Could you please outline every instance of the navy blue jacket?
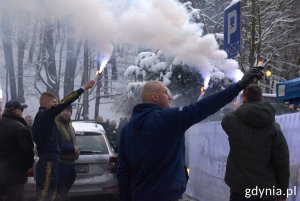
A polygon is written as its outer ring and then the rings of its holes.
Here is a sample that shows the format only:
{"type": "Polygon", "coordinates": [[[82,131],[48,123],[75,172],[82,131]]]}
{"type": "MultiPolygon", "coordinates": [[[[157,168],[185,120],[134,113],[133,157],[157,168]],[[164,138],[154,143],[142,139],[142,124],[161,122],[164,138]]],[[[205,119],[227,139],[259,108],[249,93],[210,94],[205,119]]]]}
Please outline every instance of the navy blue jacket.
{"type": "Polygon", "coordinates": [[[186,184],[187,180],[185,166],[185,153],[184,132],[191,126],[217,111],[235,98],[242,89],[237,83],[224,90],[209,96],[189,105],[179,108],[172,108],[162,109],[159,105],[146,103],[140,104],[134,107],[131,119],[127,125],[122,129],[120,143],[118,178],[121,201],[167,201],[180,199],[186,188],[186,184]]]}
{"type": "Polygon", "coordinates": [[[37,146],[38,155],[40,159],[51,160],[59,160],[60,156],[60,140],[58,130],[55,121],[55,117],[65,109],[69,105],[77,99],[85,91],[81,88],[73,92],[60,101],[58,104],[48,109],[46,108],[40,107],[38,112],[35,117],[33,126],[32,127],[33,138],[37,146]]]}

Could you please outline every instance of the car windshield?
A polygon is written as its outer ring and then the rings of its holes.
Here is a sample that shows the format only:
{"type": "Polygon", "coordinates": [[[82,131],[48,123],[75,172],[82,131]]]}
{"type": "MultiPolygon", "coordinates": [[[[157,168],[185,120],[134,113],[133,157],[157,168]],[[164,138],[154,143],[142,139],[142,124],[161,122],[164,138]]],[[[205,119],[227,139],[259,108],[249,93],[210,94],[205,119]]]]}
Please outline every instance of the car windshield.
{"type": "Polygon", "coordinates": [[[108,149],[103,135],[98,133],[84,132],[77,132],[76,134],[76,138],[77,142],[80,147],[81,151],[81,154],[99,154],[97,153],[104,154],[108,154],[108,149]]]}

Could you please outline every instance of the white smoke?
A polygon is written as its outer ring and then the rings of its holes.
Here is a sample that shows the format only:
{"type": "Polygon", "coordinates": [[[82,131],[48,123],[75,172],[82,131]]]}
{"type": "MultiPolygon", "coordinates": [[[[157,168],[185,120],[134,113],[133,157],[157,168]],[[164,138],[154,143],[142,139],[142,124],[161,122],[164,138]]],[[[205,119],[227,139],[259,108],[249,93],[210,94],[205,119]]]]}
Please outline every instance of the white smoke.
{"type": "Polygon", "coordinates": [[[107,0],[23,0],[3,0],[7,3],[1,3],[1,6],[8,8],[14,13],[19,9],[26,9],[31,12],[36,16],[42,17],[43,16],[48,19],[56,19],[65,20],[73,26],[74,34],[78,37],[84,37],[94,41],[101,48],[106,52],[111,52],[104,49],[112,47],[110,45],[117,42],[142,44],[150,48],[162,50],[167,56],[173,56],[175,60],[190,65],[198,67],[201,72],[211,73],[213,68],[216,67],[223,71],[228,71],[238,68],[237,62],[233,60],[228,60],[225,51],[219,50],[217,43],[213,35],[208,35],[202,36],[203,30],[199,24],[190,23],[188,13],[181,4],[174,0],[115,0],[113,1],[107,0]]]}

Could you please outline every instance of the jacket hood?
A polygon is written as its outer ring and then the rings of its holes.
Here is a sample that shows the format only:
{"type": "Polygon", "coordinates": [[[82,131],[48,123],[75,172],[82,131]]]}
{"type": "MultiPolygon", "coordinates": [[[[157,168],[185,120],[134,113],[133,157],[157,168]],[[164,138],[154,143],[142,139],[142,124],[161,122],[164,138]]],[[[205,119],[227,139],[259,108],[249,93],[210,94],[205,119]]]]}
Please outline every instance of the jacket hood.
{"type": "Polygon", "coordinates": [[[239,119],[246,124],[251,126],[254,127],[260,128],[261,127],[265,127],[275,122],[275,109],[270,103],[262,102],[249,102],[251,103],[246,103],[242,105],[237,109],[236,114],[239,119]]]}
{"type": "Polygon", "coordinates": [[[161,107],[160,106],[156,104],[146,103],[136,105],[133,109],[133,111],[132,115],[131,120],[134,126],[134,128],[139,128],[143,125],[144,121],[147,117],[147,114],[152,111],[156,109],[159,109],[160,111],[161,107]]]}

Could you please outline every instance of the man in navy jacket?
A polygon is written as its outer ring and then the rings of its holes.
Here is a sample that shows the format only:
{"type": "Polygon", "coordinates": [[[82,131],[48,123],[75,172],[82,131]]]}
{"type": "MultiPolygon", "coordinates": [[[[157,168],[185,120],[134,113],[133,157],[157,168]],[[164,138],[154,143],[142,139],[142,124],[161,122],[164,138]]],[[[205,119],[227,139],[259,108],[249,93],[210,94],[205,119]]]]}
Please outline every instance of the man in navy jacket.
{"type": "Polygon", "coordinates": [[[263,75],[259,68],[254,67],[237,83],[230,86],[224,90],[207,97],[189,105],[179,108],[170,108],[171,98],[166,87],[160,81],[151,81],[145,84],[143,89],[142,96],[143,103],[135,106],[130,121],[122,129],[120,142],[118,179],[121,201],[173,201],[181,198],[186,189],[187,176],[185,166],[185,155],[184,134],[187,129],[194,124],[204,119],[208,116],[214,113],[231,101],[249,84],[256,78],[260,79],[263,75]]]}
{"type": "Polygon", "coordinates": [[[57,104],[57,98],[53,94],[49,92],[45,92],[41,94],[40,101],[40,107],[38,112],[35,117],[33,126],[32,127],[33,138],[36,144],[39,158],[39,160],[36,166],[36,184],[37,200],[42,201],[47,200],[55,200],[58,178],[59,169],[60,149],[60,140],[58,131],[57,127],[55,123],[55,117],[63,111],[67,107],[78,98],[86,90],[92,88],[95,83],[94,81],[87,81],[83,87],[73,92],[67,96],[63,99],[57,104]]]}

